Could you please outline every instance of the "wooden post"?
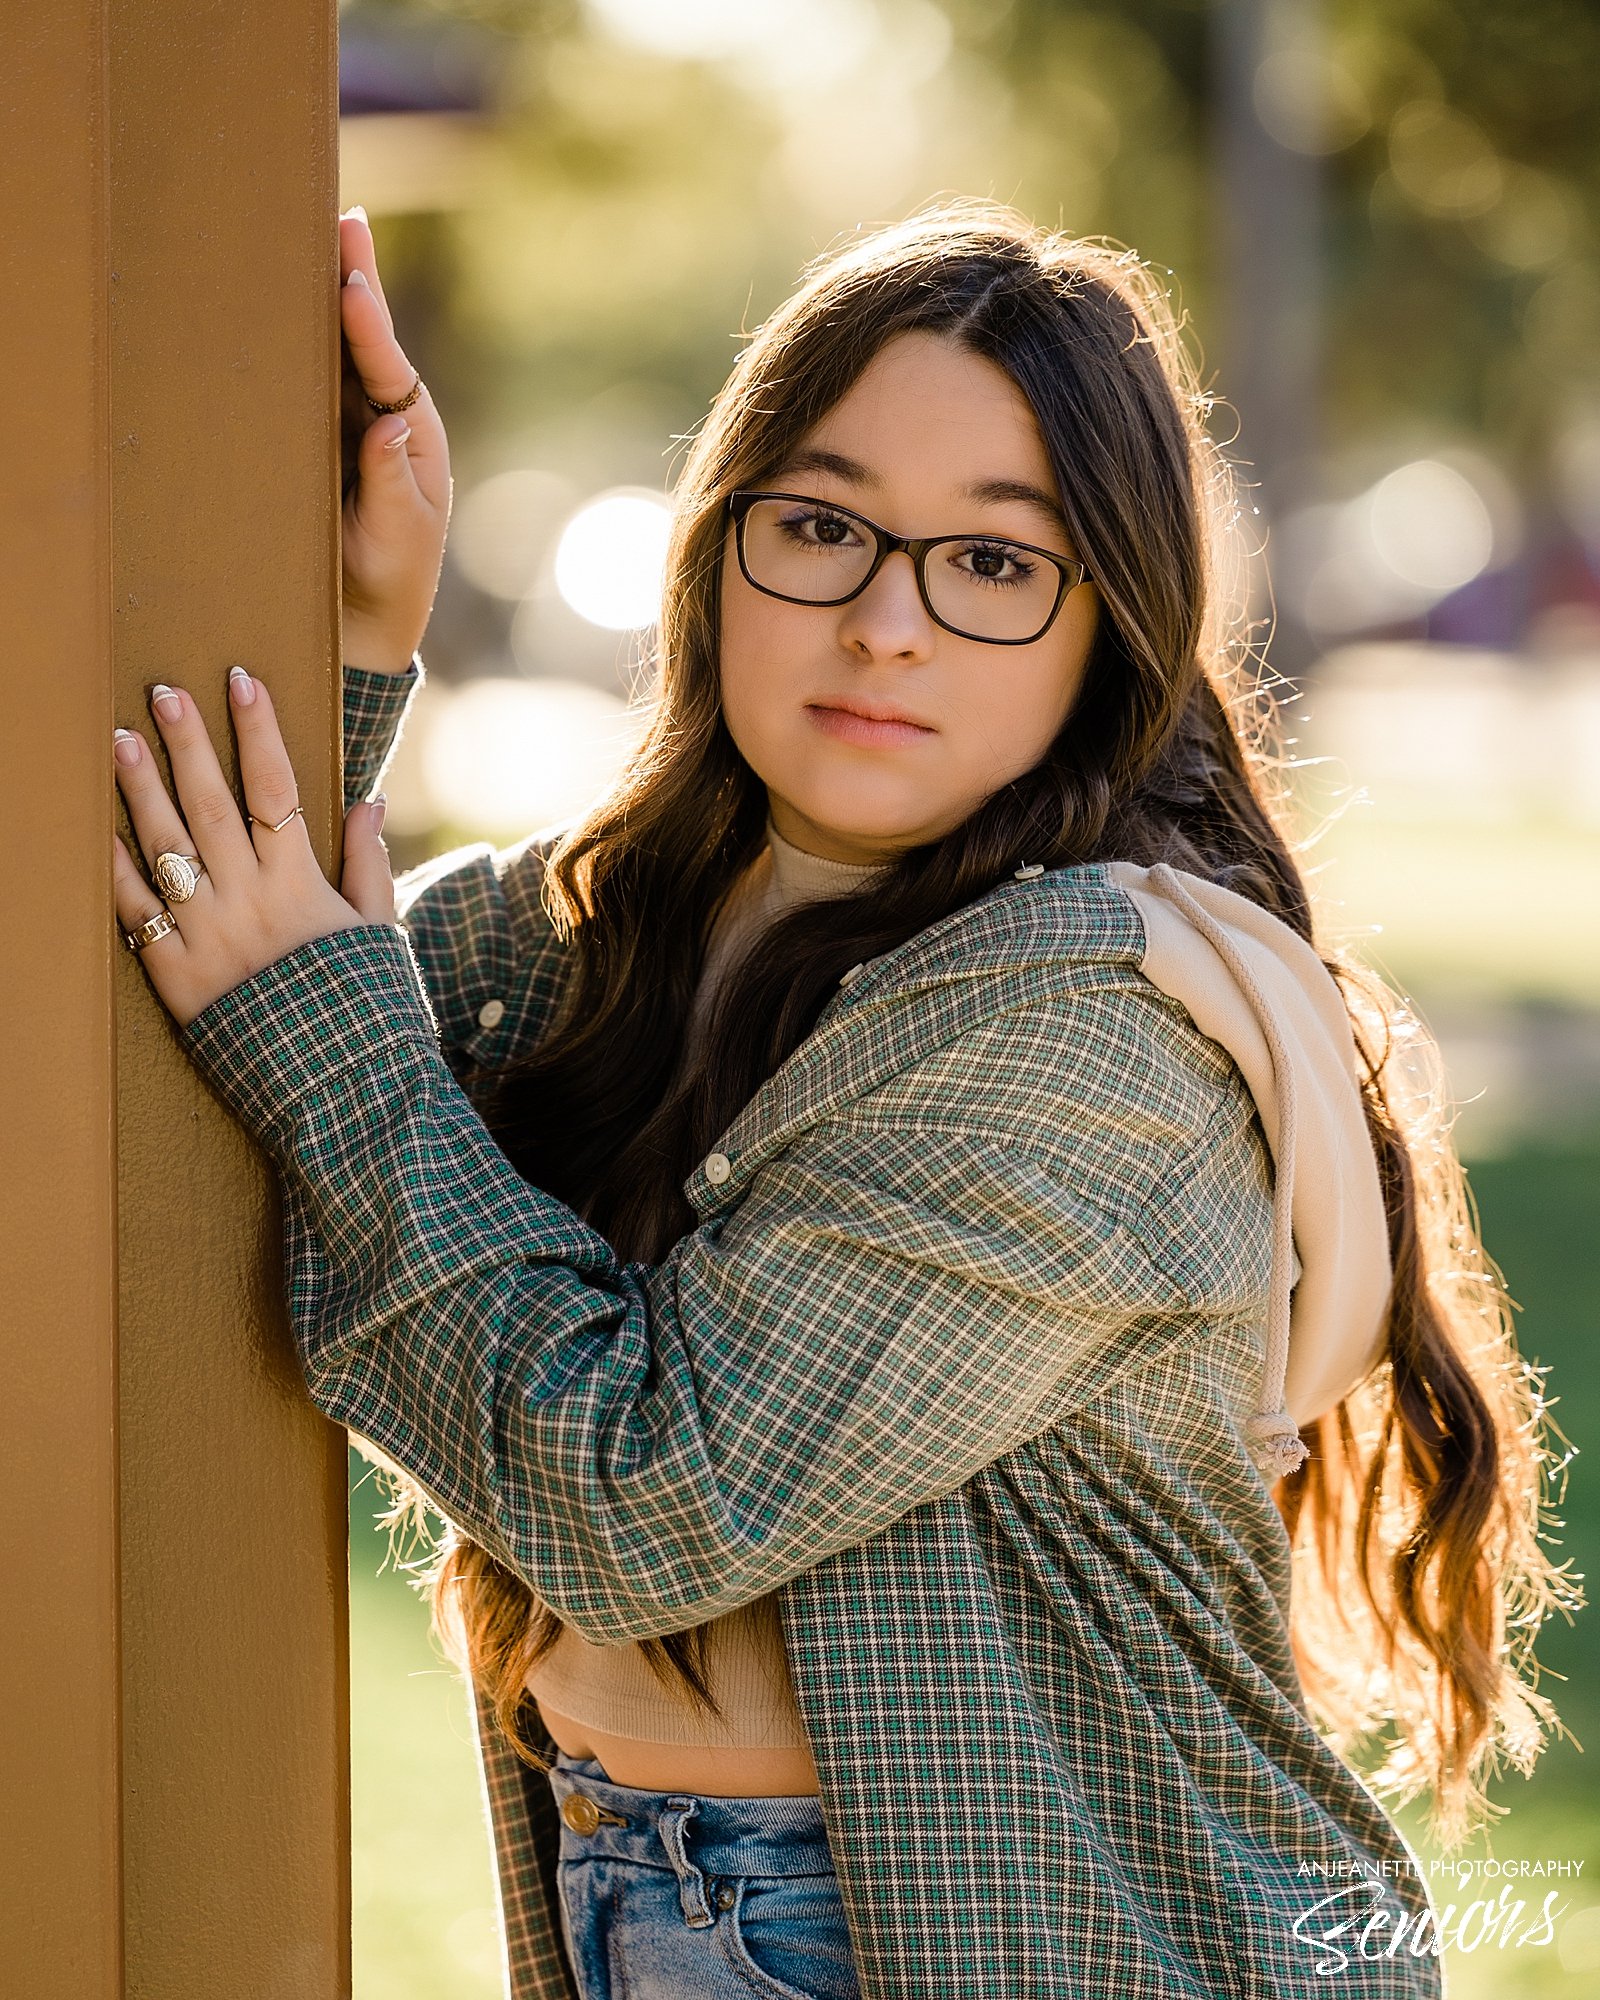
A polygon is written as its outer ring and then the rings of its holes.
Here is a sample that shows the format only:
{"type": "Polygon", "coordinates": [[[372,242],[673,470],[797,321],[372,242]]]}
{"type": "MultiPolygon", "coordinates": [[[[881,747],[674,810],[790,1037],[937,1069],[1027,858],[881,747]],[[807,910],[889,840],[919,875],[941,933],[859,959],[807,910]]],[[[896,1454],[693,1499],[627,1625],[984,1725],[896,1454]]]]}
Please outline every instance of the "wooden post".
{"type": "Polygon", "coordinates": [[[195,695],[230,773],[236,769],[224,684],[234,659],[268,679],[289,739],[312,836],[331,875],[338,842],[337,34],[335,0],[294,0],[267,10],[58,0],[11,35],[1,85],[3,352],[11,445],[0,527],[9,762],[0,815],[9,877],[0,997],[7,1115],[0,1157],[0,1473],[8,1542],[0,1792],[1,1984],[31,2000],[334,2000],[349,1993],[346,1441],[304,1398],[283,1321],[275,1177],[197,1080],[139,964],[119,943],[111,896],[111,829],[132,837],[111,776],[112,723],[135,723],[158,745],[147,689],[165,678],[195,695]]]}

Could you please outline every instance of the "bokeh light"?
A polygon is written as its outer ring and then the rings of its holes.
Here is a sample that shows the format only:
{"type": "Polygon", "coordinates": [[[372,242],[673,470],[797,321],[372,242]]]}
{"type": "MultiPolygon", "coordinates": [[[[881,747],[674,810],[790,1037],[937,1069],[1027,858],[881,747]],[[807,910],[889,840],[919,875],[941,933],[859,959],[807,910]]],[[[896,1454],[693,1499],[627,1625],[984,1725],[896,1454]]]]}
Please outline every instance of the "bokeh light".
{"type": "Polygon", "coordinates": [[[655,0],[588,0],[593,14],[618,39],[671,58],[728,59],[755,65],[754,73],[792,83],[813,84],[831,81],[857,67],[871,51],[880,30],[879,10],[868,0],[674,0],[670,6],[655,0]]]}
{"type": "Polygon", "coordinates": [[[1379,559],[1405,584],[1436,596],[1470,581],[1487,567],[1493,552],[1493,529],[1488,507],[1475,487],[1461,472],[1436,460],[1422,460],[1398,469],[1379,482],[1367,499],[1372,542],[1379,559]]]}
{"type": "Polygon", "coordinates": [[[1403,106],[1395,115],[1389,131],[1389,160],[1397,182],[1415,204],[1429,214],[1459,217],[1481,216],[1493,208],[1503,193],[1505,182],[1503,166],[1480,126],[1469,116],[1436,100],[1418,99],[1403,106]]]}
{"type": "Polygon", "coordinates": [[[555,554],[555,585],[567,605],[592,624],[611,630],[641,629],[652,624],[658,616],[664,566],[671,529],[671,509],[662,497],[642,490],[614,489],[587,503],[566,523],[555,554]]]}
{"type": "Polygon", "coordinates": [[[1314,504],[1287,521],[1274,557],[1277,574],[1314,631],[1327,636],[1351,633],[1419,613],[1519,552],[1522,536],[1521,508],[1509,483],[1483,454],[1457,450],[1417,458],[1389,471],[1348,502],[1314,504]]]}
{"type": "Polygon", "coordinates": [[[575,498],[569,483],[551,472],[525,468],[508,470],[485,479],[456,500],[451,514],[449,546],[453,561],[469,581],[492,596],[507,601],[519,601],[537,580],[552,534],[575,498]]]}
{"type": "Polygon", "coordinates": [[[728,54],[759,37],[775,17],[786,10],[782,0],[677,0],[665,7],[656,0],[589,0],[590,11],[605,28],[622,40],[663,55],[690,58],[711,58],[728,54]]]}
{"type": "Polygon", "coordinates": [[[512,838],[582,810],[611,785],[636,741],[642,718],[616,695],[582,683],[558,679],[528,680],[481,676],[435,704],[421,752],[421,779],[438,818],[480,836],[512,838]]]}

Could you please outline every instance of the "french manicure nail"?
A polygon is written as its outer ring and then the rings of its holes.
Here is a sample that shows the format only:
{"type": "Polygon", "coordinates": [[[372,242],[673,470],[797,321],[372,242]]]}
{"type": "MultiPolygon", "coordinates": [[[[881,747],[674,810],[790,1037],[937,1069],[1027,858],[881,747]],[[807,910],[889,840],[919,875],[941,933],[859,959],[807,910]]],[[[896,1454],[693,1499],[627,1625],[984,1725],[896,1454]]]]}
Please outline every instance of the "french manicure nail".
{"type": "Polygon", "coordinates": [[[164,684],[156,684],[152,690],[152,701],[157,713],[166,721],[175,721],[182,716],[182,703],[175,690],[164,684]]]}
{"type": "Polygon", "coordinates": [[[359,267],[353,267],[346,282],[348,286],[354,286],[364,289],[370,289],[364,274],[359,267]]]}
{"type": "Polygon", "coordinates": [[[236,701],[242,705],[250,705],[256,698],[256,690],[250,675],[241,665],[235,664],[229,670],[230,689],[236,701]]]}
{"type": "Polygon", "coordinates": [[[126,729],[118,727],[114,731],[114,755],[117,761],[130,768],[140,760],[140,741],[134,733],[126,729]]]}
{"type": "Polygon", "coordinates": [[[408,424],[403,431],[390,440],[386,442],[382,449],[389,452],[396,450],[413,434],[411,428],[408,424]]]}

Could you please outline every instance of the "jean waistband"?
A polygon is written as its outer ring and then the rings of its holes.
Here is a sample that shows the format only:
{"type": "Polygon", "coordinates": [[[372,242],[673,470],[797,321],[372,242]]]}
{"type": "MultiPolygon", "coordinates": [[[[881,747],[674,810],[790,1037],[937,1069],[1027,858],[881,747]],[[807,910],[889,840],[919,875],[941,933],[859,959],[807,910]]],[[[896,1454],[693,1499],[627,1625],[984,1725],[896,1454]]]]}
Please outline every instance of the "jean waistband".
{"type": "Polygon", "coordinates": [[[598,1760],[572,1758],[562,1751],[548,1774],[552,1793],[563,1820],[562,1845],[567,1852],[661,1865],[668,1856],[677,1856],[707,1874],[817,1875],[835,1872],[820,1800],[816,1795],[719,1796],[683,1791],[657,1791],[618,1784],[605,1777],[598,1760]],[[562,1810],[574,1794],[591,1802],[595,1811],[582,1807],[562,1810]]]}

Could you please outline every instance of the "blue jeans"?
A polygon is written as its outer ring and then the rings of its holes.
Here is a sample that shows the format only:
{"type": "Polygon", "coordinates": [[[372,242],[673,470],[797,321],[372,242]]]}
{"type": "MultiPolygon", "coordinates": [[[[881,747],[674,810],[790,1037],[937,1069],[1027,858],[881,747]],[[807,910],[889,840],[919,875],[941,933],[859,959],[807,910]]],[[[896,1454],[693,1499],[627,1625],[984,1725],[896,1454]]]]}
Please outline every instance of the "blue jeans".
{"type": "Polygon", "coordinates": [[[599,1761],[559,1754],[548,1778],[562,1820],[558,1874],[561,1925],[584,2000],[860,2000],[857,1974],[820,1802],[814,1795],[728,1797],[645,1790],[611,1782],[599,1761]]]}

